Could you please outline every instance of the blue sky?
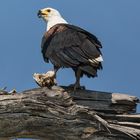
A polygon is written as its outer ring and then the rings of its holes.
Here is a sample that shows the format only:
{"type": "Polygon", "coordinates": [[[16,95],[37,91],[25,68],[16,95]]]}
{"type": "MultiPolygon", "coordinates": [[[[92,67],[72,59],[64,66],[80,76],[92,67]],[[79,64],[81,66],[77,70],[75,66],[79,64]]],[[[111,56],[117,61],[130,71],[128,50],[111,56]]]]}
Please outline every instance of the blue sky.
{"type": "MultiPolygon", "coordinates": [[[[131,95],[139,96],[140,84],[140,78],[139,74],[140,70],[140,62],[139,64],[140,57],[139,52],[140,54],[140,15],[139,17],[140,10],[139,6],[140,2],[139,0],[119,0],[115,1],[109,0],[104,1],[102,0],[72,0],[68,1],[64,0],[31,0],[27,1],[23,0],[16,0],[12,1],[6,0],[1,0],[0,3],[0,88],[7,86],[8,91],[15,88],[19,91],[32,88],[37,87],[31,75],[36,72],[42,73],[52,69],[52,65],[44,62],[42,57],[40,45],[41,39],[46,27],[43,21],[37,18],[37,11],[42,8],[48,7],[52,7],[58,9],[66,20],[70,23],[81,27],[89,31],[97,36],[104,46],[102,50],[104,59],[103,65],[104,69],[98,73],[98,78],[93,79],[89,79],[85,77],[81,79],[81,85],[85,85],[87,89],[92,89],[94,90],[105,91],[127,93],[131,95]]],[[[59,84],[64,85],[69,85],[75,81],[74,77],[74,73],[69,69],[63,69],[58,72],[57,80],[59,84]]]]}

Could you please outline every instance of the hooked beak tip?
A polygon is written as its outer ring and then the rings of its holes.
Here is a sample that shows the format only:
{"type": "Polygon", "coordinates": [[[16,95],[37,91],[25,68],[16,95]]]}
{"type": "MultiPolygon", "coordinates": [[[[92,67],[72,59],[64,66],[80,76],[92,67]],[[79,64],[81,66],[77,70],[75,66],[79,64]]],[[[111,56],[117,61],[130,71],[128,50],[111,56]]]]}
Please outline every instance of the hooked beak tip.
{"type": "Polygon", "coordinates": [[[37,14],[38,18],[41,18],[42,16],[42,14],[40,13],[42,13],[40,9],[37,14]]]}

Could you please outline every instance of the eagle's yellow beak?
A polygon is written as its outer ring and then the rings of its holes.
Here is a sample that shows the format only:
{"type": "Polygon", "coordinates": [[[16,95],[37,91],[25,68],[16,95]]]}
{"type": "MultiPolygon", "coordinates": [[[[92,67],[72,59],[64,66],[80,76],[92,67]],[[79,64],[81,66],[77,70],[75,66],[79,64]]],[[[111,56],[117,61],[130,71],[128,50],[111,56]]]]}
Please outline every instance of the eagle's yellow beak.
{"type": "Polygon", "coordinates": [[[44,16],[47,17],[49,13],[48,10],[39,10],[37,14],[38,17],[41,18],[44,16]]]}

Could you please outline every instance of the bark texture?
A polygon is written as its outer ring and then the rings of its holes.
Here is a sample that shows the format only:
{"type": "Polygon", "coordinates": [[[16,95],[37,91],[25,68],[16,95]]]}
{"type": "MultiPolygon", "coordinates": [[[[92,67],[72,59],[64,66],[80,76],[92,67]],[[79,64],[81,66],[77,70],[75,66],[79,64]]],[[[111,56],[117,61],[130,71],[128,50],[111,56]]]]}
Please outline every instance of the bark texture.
{"type": "Polygon", "coordinates": [[[139,103],[139,99],[137,97],[124,94],[103,92],[84,90],[78,90],[74,93],[70,88],[66,87],[61,87],[55,86],[51,89],[45,88],[38,88],[25,91],[18,93],[10,94],[5,91],[1,90],[0,93],[0,134],[1,140],[6,140],[13,137],[26,137],[37,138],[43,140],[82,140],[131,140],[133,139],[140,140],[140,114],[135,114],[136,110],[137,103],[139,103]]]}

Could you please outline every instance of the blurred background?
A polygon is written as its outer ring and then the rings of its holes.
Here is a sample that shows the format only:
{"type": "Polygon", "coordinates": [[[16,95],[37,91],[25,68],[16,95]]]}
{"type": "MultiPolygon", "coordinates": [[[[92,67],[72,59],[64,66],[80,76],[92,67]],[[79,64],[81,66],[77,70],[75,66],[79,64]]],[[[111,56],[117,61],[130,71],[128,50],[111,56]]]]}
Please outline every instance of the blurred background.
{"type": "MultiPolygon", "coordinates": [[[[119,0],[115,1],[109,0],[104,1],[100,0],[72,0],[68,1],[64,0],[41,0],[37,1],[33,0],[28,1],[22,0],[16,0],[12,1],[6,0],[1,0],[0,3],[0,88],[7,87],[7,90],[11,90],[14,88],[19,92],[24,90],[33,88],[37,87],[37,86],[32,77],[33,73],[37,72],[40,73],[44,73],[51,69],[52,69],[52,65],[44,62],[42,57],[40,45],[42,36],[46,29],[46,25],[42,20],[38,19],[37,14],[38,10],[47,7],[52,7],[58,9],[65,19],[70,23],[81,27],[87,30],[97,36],[102,43],[103,47],[102,51],[104,59],[103,66],[103,70],[98,73],[98,78],[90,79],[83,77],[81,81],[81,85],[85,85],[87,89],[112,92],[119,92],[137,96],[139,97],[140,87],[140,78],[139,74],[140,70],[140,27],[140,6],[139,8],[140,2],[139,0],[119,0]]],[[[74,73],[69,69],[61,69],[58,73],[57,80],[60,85],[68,85],[75,82],[74,73]]],[[[140,107],[138,107],[138,112],[140,112],[140,107]]]]}

